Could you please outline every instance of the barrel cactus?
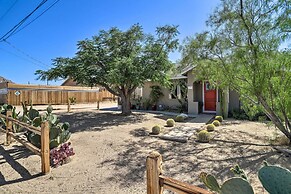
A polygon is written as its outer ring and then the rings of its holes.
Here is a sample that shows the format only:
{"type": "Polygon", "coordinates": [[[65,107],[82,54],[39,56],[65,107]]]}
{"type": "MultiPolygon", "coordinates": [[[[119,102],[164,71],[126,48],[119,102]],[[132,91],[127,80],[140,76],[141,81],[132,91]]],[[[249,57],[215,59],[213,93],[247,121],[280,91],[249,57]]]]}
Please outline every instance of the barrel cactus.
{"type": "Polygon", "coordinates": [[[210,132],[214,131],[215,127],[215,125],[213,124],[208,124],[206,127],[207,131],[210,132]]]}
{"type": "Polygon", "coordinates": [[[213,125],[217,127],[218,126],[220,126],[220,122],[218,120],[214,120],[212,123],[213,125]]]}
{"type": "Polygon", "coordinates": [[[207,130],[203,130],[199,132],[198,131],[197,137],[199,142],[204,143],[208,143],[210,140],[210,135],[208,131],[207,130]]]}
{"type": "Polygon", "coordinates": [[[152,127],[152,134],[157,135],[161,132],[161,126],[160,125],[156,125],[152,127]]]}
{"type": "Polygon", "coordinates": [[[172,127],[176,124],[175,123],[174,119],[167,119],[166,124],[168,127],[172,127]]]}
{"type": "Polygon", "coordinates": [[[186,119],[181,115],[177,115],[179,116],[176,116],[175,121],[178,122],[182,122],[186,119]]]}
{"type": "Polygon", "coordinates": [[[215,116],[215,120],[219,120],[217,121],[222,122],[223,121],[223,117],[221,116],[215,116]]]}

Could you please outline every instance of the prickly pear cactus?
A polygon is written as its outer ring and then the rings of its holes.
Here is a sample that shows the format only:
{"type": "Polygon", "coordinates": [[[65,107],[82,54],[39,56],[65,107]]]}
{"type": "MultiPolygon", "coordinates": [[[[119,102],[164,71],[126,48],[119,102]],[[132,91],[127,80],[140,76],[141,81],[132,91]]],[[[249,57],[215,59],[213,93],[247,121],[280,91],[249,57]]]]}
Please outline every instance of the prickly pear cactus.
{"type": "Polygon", "coordinates": [[[271,194],[287,194],[291,193],[291,172],[288,170],[278,166],[265,166],[261,168],[258,173],[259,180],[260,180],[264,188],[271,194]]]}
{"type": "Polygon", "coordinates": [[[214,176],[206,173],[202,172],[199,177],[200,177],[200,179],[205,185],[206,186],[211,190],[213,191],[220,192],[221,190],[221,188],[216,179],[214,176]]]}
{"type": "Polygon", "coordinates": [[[39,113],[35,108],[34,110],[33,108],[29,110],[28,115],[29,119],[32,120],[37,117],[39,117],[39,113]]]}
{"type": "Polygon", "coordinates": [[[49,105],[46,110],[47,110],[47,113],[50,114],[52,113],[53,109],[54,108],[50,105],[49,105]]]}
{"type": "Polygon", "coordinates": [[[229,179],[225,182],[223,184],[221,187],[221,194],[254,194],[254,193],[253,189],[249,183],[249,182],[242,178],[236,177],[235,178],[231,178],[229,179]]]}

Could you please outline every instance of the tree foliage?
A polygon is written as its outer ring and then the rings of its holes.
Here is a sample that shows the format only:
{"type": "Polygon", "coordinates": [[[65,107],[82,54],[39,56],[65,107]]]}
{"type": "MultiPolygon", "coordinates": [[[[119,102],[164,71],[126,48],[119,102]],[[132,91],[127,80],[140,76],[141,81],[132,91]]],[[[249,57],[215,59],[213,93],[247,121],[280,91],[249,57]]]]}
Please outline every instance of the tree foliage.
{"type": "Polygon", "coordinates": [[[182,62],[199,64],[197,69],[202,77],[210,80],[223,88],[229,87],[239,93],[245,107],[251,110],[262,108],[266,114],[279,129],[291,140],[291,127],[290,123],[291,113],[291,51],[287,48],[283,50],[279,48],[290,39],[291,25],[291,0],[222,0],[221,3],[210,17],[207,23],[211,30],[198,34],[194,38],[189,38],[185,41],[185,45],[182,50],[183,54],[182,62]]]}
{"type": "Polygon", "coordinates": [[[123,110],[124,114],[130,114],[130,96],[138,86],[142,85],[147,79],[164,84],[167,83],[168,78],[167,73],[173,67],[172,63],[168,60],[168,54],[178,47],[178,42],[176,38],[178,33],[177,26],[167,26],[157,27],[156,32],[156,36],[144,33],[142,27],[137,24],[125,31],[122,31],[116,27],[112,28],[107,31],[103,30],[96,35],[89,39],[82,40],[77,43],[78,50],[76,54],[73,58],[67,58],[61,57],[53,60],[54,67],[46,71],[39,70],[35,73],[43,80],[50,80],[71,77],[80,84],[88,86],[100,85],[104,87],[113,94],[121,97],[123,110]]]}

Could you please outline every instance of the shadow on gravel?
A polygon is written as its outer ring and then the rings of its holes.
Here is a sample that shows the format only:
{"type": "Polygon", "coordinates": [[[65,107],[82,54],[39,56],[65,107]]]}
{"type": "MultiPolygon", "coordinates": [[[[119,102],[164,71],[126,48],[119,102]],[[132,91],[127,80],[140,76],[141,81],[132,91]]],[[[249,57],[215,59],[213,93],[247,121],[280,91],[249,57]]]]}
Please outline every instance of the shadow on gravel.
{"type": "Polygon", "coordinates": [[[26,181],[41,176],[42,174],[40,173],[33,175],[24,167],[18,162],[16,161],[21,158],[26,158],[34,154],[26,149],[24,146],[20,146],[14,145],[12,149],[6,150],[0,144],[0,165],[6,163],[7,163],[22,177],[20,178],[6,181],[5,178],[5,176],[0,172],[0,186],[26,181]]]}
{"type": "Polygon", "coordinates": [[[141,113],[134,114],[127,116],[121,115],[120,113],[114,112],[101,112],[95,111],[97,112],[76,112],[63,114],[59,114],[59,117],[62,122],[69,122],[70,124],[70,130],[72,133],[76,132],[89,131],[102,131],[108,129],[112,126],[115,126],[129,124],[139,123],[147,120],[145,116],[145,114],[141,113]]]}

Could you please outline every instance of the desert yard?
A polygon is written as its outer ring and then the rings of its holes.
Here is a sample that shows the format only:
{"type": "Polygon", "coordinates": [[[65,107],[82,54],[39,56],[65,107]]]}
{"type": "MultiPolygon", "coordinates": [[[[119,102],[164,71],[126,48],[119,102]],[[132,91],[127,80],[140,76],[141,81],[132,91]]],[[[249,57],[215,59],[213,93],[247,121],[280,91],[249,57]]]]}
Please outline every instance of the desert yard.
{"type": "MultiPolygon", "coordinates": [[[[146,193],[145,164],[146,158],[150,151],[155,150],[162,154],[164,162],[164,174],[179,180],[203,187],[198,177],[201,172],[213,173],[221,182],[231,176],[230,168],[236,164],[240,165],[250,177],[251,184],[255,187],[257,193],[266,193],[260,184],[256,174],[264,161],[291,169],[291,158],[273,149],[270,145],[271,141],[276,135],[275,129],[263,123],[256,122],[227,120],[224,125],[217,127],[212,134],[213,140],[209,143],[199,143],[195,141],[195,135],[186,143],[167,141],[148,136],[151,128],[154,124],[165,125],[165,120],[171,117],[166,115],[138,112],[128,117],[122,116],[118,112],[107,110],[101,111],[76,109],[69,113],[62,111],[57,111],[62,121],[68,121],[71,125],[72,135],[70,141],[76,153],[70,162],[57,168],[52,168],[48,175],[40,175],[40,158],[33,154],[18,143],[13,143],[9,146],[4,146],[5,135],[0,132],[0,193],[103,193],[112,193],[131,194],[146,193]]],[[[183,123],[177,123],[177,126],[198,126],[190,121],[183,123]]],[[[166,131],[172,129],[164,127],[166,131]]]]}

